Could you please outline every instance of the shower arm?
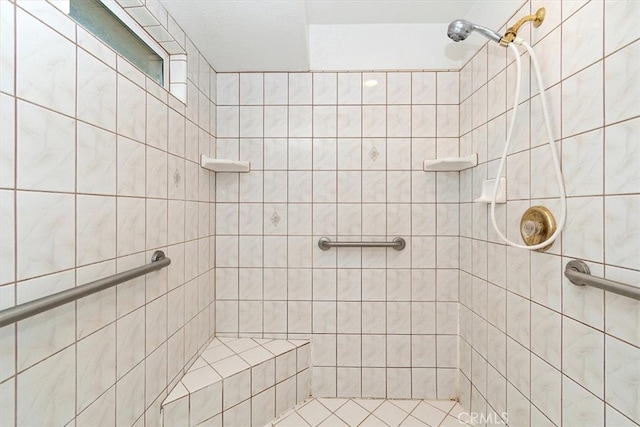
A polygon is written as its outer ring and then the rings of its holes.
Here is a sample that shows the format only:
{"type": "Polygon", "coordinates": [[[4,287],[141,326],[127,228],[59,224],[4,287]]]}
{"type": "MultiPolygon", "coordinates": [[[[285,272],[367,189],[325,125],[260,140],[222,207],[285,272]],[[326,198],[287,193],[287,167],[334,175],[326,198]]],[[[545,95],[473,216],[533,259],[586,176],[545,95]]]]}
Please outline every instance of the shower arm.
{"type": "Polygon", "coordinates": [[[546,11],[544,7],[538,9],[535,14],[526,16],[522,18],[515,24],[509,28],[507,30],[504,36],[500,40],[500,46],[507,47],[509,43],[513,42],[517,38],[517,33],[522,25],[527,22],[533,21],[533,26],[537,28],[541,25],[544,20],[546,11]]]}

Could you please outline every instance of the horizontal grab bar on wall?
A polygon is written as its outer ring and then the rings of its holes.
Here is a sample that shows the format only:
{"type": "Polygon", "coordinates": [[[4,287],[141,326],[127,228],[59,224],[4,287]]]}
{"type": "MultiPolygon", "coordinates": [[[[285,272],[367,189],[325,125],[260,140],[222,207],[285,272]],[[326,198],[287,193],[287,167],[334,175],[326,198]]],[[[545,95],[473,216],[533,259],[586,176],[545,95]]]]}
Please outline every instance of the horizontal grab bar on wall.
{"type": "Polygon", "coordinates": [[[165,256],[164,252],[160,251],[155,251],[152,257],[151,263],[138,267],[98,280],[76,287],[44,297],[22,304],[0,311],[0,327],[8,325],[73,301],[135,278],[156,270],[162,269],[170,264],[171,260],[165,256]]]}
{"type": "Polygon", "coordinates": [[[573,260],[567,263],[564,274],[573,284],[580,286],[590,286],[621,295],[640,300],[640,287],[638,287],[591,275],[587,264],[582,261],[577,260],[573,260]]]}
{"type": "Polygon", "coordinates": [[[323,237],[318,240],[318,245],[321,249],[326,251],[333,247],[389,247],[399,251],[404,249],[406,246],[406,242],[402,237],[398,237],[394,238],[392,242],[333,242],[327,237],[323,237]]]}

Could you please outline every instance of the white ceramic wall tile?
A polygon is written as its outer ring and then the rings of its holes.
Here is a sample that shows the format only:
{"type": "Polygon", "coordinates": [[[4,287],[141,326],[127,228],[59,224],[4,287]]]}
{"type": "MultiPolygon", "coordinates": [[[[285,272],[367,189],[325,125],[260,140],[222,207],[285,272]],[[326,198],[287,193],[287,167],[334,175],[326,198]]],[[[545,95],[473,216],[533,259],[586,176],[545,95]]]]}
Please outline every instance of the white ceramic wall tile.
{"type": "Polygon", "coordinates": [[[104,426],[108,425],[115,424],[115,404],[116,400],[115,391],[115,386],[113,386],[86,408],[76,419],[76,426],[91,426],[96,420],[100,420],[100,425],[104,426]]]}
{"type": "Polygon", "coordinates": [[[160,200],[146,199],[146,247],[151,248],[158,248],[167,244],[168,234],[167,225],[168,211],[168,205],[166,200],[160,200]]]}
{"type": "Polygon", "coordinates": [[[362,77],[363,83],[363,104],[385,104],[387,95],[386,78],[386,73],[363,73],[362,77]]]}
{"type": "MultiPolygon", "coordinates": [[[[239,135],[242,137],[262,137],[264,129],[264,112],[262,107],[254,106],[241,106],[239,116],[239,135]]],[[[225,136],[220,130],[218,131],[224,136],[225,136]]],[[[233,135],[225,135],[228,136],[235,136],[233,135]]]]}
{"type": "Polygon", "coordinates": [[[387,73],[387,104],[412,104],[412,86],[411,73],[401,72],[387,73]]]}
{"type": "Polygon", "coordinates": [[[311,107],[307,106],[291,106],[289,109],[289,137],[311,137],[313,133],[312,129],[313,123],[312,115],[313,113],[311,107]]]}
{"type": "Polygon", "coordinates": [[[290,138],[288,144],[288,168],[289,172],[296,170],[310,170],[312,162],[312,146],[311,139],[290,138]]]}
{"type": "Polygon", "coordinates": [[[411,396],[410,392],[406,386],[411,380],[411,369],[405,368],[387,368],[387,398],[409,399],[411,396]]]}
{"type": "Polygon", "coordinates": [[[338,73],[338,104],[361,104],[362,96],[362,75],[359,73],[338,73]]]}
{"type": "Polygon", "coordinates": [[[216,101],[217,105],[239,105],[239,74],[235,73],[220,73],[217,77],[217,85],[216,92],[217,96],[216,101]]]}
{"type": "Polygon", "coordinates": [[[465,134],[469,132],[472,128],[473,111],[472,107],[471,98],[468,98],[460,104],[460,133],[465,134]]]}
{"type": "Polygon", "coordinates": [[[41,425],[50,422],[65,424],[69,422],[74,418],[76,393],[75,384],[76,375],[75,371],[76,359],[74,347],[69,347],[47,359],[41,363],[21,373],[17,378],[17,397],[16,401],[17,411],[16,415],[17,423],[23,425],[41,425]]]}
{"type": "Polygon", "coordinates": [[[454,103],[458,102],[457,95],[457,85],[453,89],[454,83],[453,77],[457,73],[442,73],[437,76],[443,80],[439,80],[436,87],[436,73],[430,72],[413,72],[411,75],[411,104],[436,104],[436,89],[440,91],[442,98],[439,102],[446,103],[445,99],[449,99],[454,103]]]}
{"type": "Polygon", "coordinates": [[[605,211],[604,215],[605,233],[604,245],[605,253],[605,261],[610,264],[631,268],[637,267],[637,263],[632,254],[637,254],[640,249],[640,242],[632,237],[638,234],[640,228],[636,217],[634,218],[633,212],[637,212],[640,205],[640,196],[634,195],[632,196],[613,196],[605,197],[605,211]]]}
{"type": "Polygon", "coordinates": [[[384,368],[364,368],[362,371],[362,397],[379,398],[386,398],[386,376],[384,368]]]}
{"type": "Polygon", "coordinates": [[[288,74],[284,73],[268,73],[264,75],[264,103],[268,105],[288,105],[288,74]]]}
{"type": "Polygon", "coordinates": [[[252,419],[253,425],[263,425],[268,423],[276,417],[275,408],[275,388],[273,387],[251,398],[251,403],[252,419]]]}
{"type": "Polygon", "coordinates": [[[380,106],[370,106],[364,105],[362,111],[362,131],[364,137],[381,137],[386,136],[386,117],[385,108],[380,106]]]}
{"type": "MultiPolygon", "coordinates": [[[[506,92],[505,71],[502,71],[496,78],[492,79],[488,82],[487,93],[487,100],[488,108],[487,113],[489,119],[493,118],[505,111],[506,105],[506,92]]],[[[491,140],[491,142],[496,143],[503,142],[491,140]]]]}
{"type": "Polygon", "coordinates": [[[15,185],[15,119],[15,99],[4,94],[0,94],[0,107],[3,112],[0,122],[1,126],[0,137],[0,152],[1,156],[0,165],[0,186],[9,188],[15,185]]]}
{"type": "Polygon", "coordinates": [[[124,317],[120,318],[117,322],[117,374],[119,379],[123,377],[127,372],[144,358],[144,349],[134,344],[144,339],[144,310],[139,309],[124,317]]]}
{"type": "Polygon", "coordinates": [[[287,108],[283,106],[275,106],[271,107],[265,107],[264,112],[264,135],[267,137],[286,137],[287,135],[288,127],[287,108]]]}
{"type": "MultiPolygon", "coordinates": [[[[546,36],[535,46],[535,50],[541,70],[544,85],[546,89],[558,83],[561,79],[561,66],[562,62],[561,53],[558,48],[561,43],[560,36],[561,38],[559,27],[550,34],[546,36]]],[[[531,76],[532,88],[532,94],[539,92],[539,86],[536,77],[531,76]]]]}
{"type": "Polygon", "coordinates": [[[185,140],[186,136],[185,129],[185,119],[181,114],[173,109],[169,109],[168,124],[168,150],[169,152],[179,156],[184,157],[185,151],[185,140]]]}
{"type": "MultiPolygon", "coordinates": [[[[437,75],[437,104],[460,104],[460,77],[458,72],[439,72],[437,75]]],[[[430,92],[426,89],[430,86],[425,84],[431,78],[426,72],[422,81],[423,96],[430,92]]],[[[432,95],[426,99],[419,95],[416,100],[416,92],[414,91],[413,103],[420,103],[419,100],[432,101],[434,96],[432,95]]],[[[414,88],[416,82],[414,79],[414,88]]],[[[429,104],[433,102],[425,102],[429,104]]]]}
{"type": "Polygon", "coordinates": [[[111,68],[82,49],[78,49],[78,87],[77,100],[78,118],[87,122],[109,130],[114,131],[116,127],[116,72],[111,68]]]}
{"type": "Polygon", "coordinates": [[[585,423],[595,425],[602,425],[604,422],[604,403],[586,390],[567,377],[563,375],[562,384],[562,425],[571,425],[574,421],[579,419],[581,423],[585,423]]]}
{"type": "Polygon", "coordinates": [[[606,404],[605,411],[605,417],[610,423],[624,427],[628,426],[633,427],[635,423],[610,406],[606,404]]]}
{"type": "Polygon", "coordinates": [[[75,110],[76,80],[76,62],[75,47],[72,42],[19,8],[16,13],[16,94],[22,98],[68,115],[73,115],[75,110]]]}
{"type": "Polygon", "coordinates": [[[119,198],[117,204],[118,213],[117,216],[118,220],[117,227],[117,254],[120,256],[142,251],[145,244],[145,204],[144,199],[134,198],[119,198]]]}
{"type": "Polygon", "coordinates": [[[145,130],[146,126],[145,113],[145,94],[144,90],[126,78],[119,75],[117,82],[118,87],[117,102],[117,129],[118,133],[137,141],[141,142],[145,142],[145,130]]]}
{"type": "Polygon", "coordinates": [[[313,73],[313,103],[316,105],[330,104],[334,105],[337,104],[337,74],[333,73],[313,73]]]}
{"type": "Polygon", "coordinates": [[[295,104],[293,105],[303,104],[310,105],[312,102],[313,91],[312,80],[312,73],[291,73],[289,76],[289,104],[295,104]]]}
{"type": "MultiPolygon", "coordinates": [[[[433,137],[437,135],[440,136],[447,136],[453,132],[457,135],[458,122],[457,117],[446,118],[447,120],[442,126],[442,132],[440,128],[440,121],[436,125],[436,109],[434,106],[414,105],[411,109],[411,135],[414,137],[433,137]],[[455,129],[455,132],[454,132],[450,129],[455,129]]],[[[392,117],[389,117],[388,120],[396,120],[392,117]]],[[[438,120],[442,119],[441,116],[438,120]]]]}
{"type": "Polygon", "coordinates": [[[145,147],[134,141],[120,136],[117,141],[118,151],[118,168],[117,172],[118,182],[118,194],[130,196],[145,196],[145,147]]]}
{"type": "Polygon", "coordinates": [[[73,191],[75,185],[74,181],[75,165],[75,124],[73,120],[67,117],[26,102],[19,102],[17,110],[17,132],[18,148],[16,153],[17,157],[17,187],[26,189],[58,191],[73,191]]]}
{"type": "Polygon", "coordinates": [[[603,262],[603,232],[601,228],[593,225],[603,223],[604,219],[603,208],[603,199],[600,197],[582,197],[569,199],[567,203],[567,210],[575,213],[572,216],[572,221],[567,223],[563,240],[563,253],[568,256],[586,260],[591,260],[595,262],[603,262]]]}
{"type": "MultiPolygon", "coordinates": [[[[636,327],[639,320],[637,314],[639,313],[633,308],[639,303],[633,299],[618,295],[608,294],[605,298],[605,310],[606,316],[605,331],[609,334],[615,337],[626,341],[634,345],[640,344],[640,330],[636,327]]],[[[605,277],[626,283],[637,283],[639,272],[626,269],[607,267],[605,277]]]]}
{"type": "Polygon", "coordinates": [[[14,35],[15,27],[15,6],[10,2],[3,2],[0,6],[0,20],[2,28],[2,40],[0,43],[1,48],[0,61],[0,66],[3,71],[0,80],[0,90],[9,94],[14,94],[14,79],[15,71],[14,67],[15,39],[14,35]]]}
{"type": "MultiPolygon", "coordinates": [[[[76,334],[78,338],[83,338],[102,328],[115,320],[116,310],[116,294],[115,289],[110,289],[103,292],[83,298],[77,305],[78,315],[77,323],[78,322],[76,334]]],[[[95,264],[81,269],[78,272],[77,282],[81,285],[110,275],[115,273],[115,263],[114,261],[95,264]]]]}
{"type": "Polygon", "coordinates": [[[263,78],[263,74],[253,73],[240,73],[240,105],[262,105],[264,97],[263,78]]]}
{"type": "Polygon", "coordinates": [[[638,39],[638,29],[631,25],[629,25],[629,21],[640,16],[640,10],[637,5],[633,1],[623,0],[615,0],[613,1],[606,1],[604,7],[604,30],[605,54],[607,55],[633,41],[638,39]]]}
{"type": "Polygon", "coordinates": [[[77,265],[82,265],[104,260],[115,257],[116,251],[116,201],[115,197],[92,196],[78,196],[76,203],[77,215],[76,235],[77,251],[77,265]]]}
{"type": "Polygon", "coordinates": [[[361,396],[361,376],[360,369],[356,368],[337,368],[337,392],[336,394],[338,397],[361,396]]]}
{"type": "Polygon", "coordinates": [[[568,319],[564,319],[563,326],[563,350],[562,354],[563,362],[563,373],[565,374],[597,396],[602,398],[603,394],[604,378],[603,366],[604,364],[604,336],[599,332],[582,324],[568,319]]]}
{"type": "Polygon", "coordinates": [[[168,175],[167,173],[168,161],[166,152],[150,147],[146,147],[146,182],[146,197],[167,198],[167,187],[168,175]]]}
{"type": "Polygon", "coordinates": [[[234,107],[221,106],[217,108],[217,127],[218,137],[239,137],[240,116],[239,107],[234,107]]]}
{"type": "Polygon", "coordinates": [[[604,2],[599,1],[595,2],[590,2],[564,22],[562,27],[563,35],[562,77],[565,78],[569,76],[600,59],[603,55],[602,47],[603,45],[603,16],[604,2]],[[590,30],[586,35],[583,32],[584,25],[588,25],[590,30]],[[566,35],[570,39],[563,39],[566,35]],[[582,42],[577,42],[579,38],[582,42]]]}
{"type": "MultiPolygon", "coordinates": [[[[70,344],[73,340],[74,334],[73,327],[74,307],[69,304],[26,320],[20,324],[18,331],[18,342],[22,347],[18,355],[18,369],[23,369],[43,359],[70,344]]],[[[46,276],[22,282],[17,290],[17,302],[22,303],[73,287],[73,277],[70,271],[46,276]]]]}
{"type": "Polygon", "coordinates": [[[82,410],[100,396],[104,390],[108,389],[115,383],[116,375],[116,341],[115,336],[116,328],[114,323],[109,326],[78,342],[78,351],[77,355],[78,361],[77,379],[78,385],[78,400],[77,404],[78,412],[82,410]]]}
{"type": "Polygon", "coordinates": [[[631,140],[640,128],[640,120],[634,119],[605,128],[605,135],[606,137],[604,170],[605,174],[605,193],[610,194],[631,193],[639,191],[638,182],[638,168],[631,166],[637,164],[640,154],[631,140]]]}
{"type": "Polygon", "coordinates": [[[570,136],[575,134],[602,126],[603,122],[603,113],[600,106],[603,104],[602,82],[603,78],[602,62],[598,62],[564,80],[562,84],[562,130],[563,136],[570,136]]]}
{"type": "Polygon", "coordinates": [[[75,204],[74,197],[70,195],[47,193],[25,192],[17,192],[17,215],[16,219],[17,237],[17,279],[19,280],[65,269],[73,266],[75,254],[75,240],[74,236],[75,220],[75,204]]]}
{"type": "Polygon", "coordinates": [[[488,55],[488,51],[486,47],[482,47],[478,52],[472,59],[472,85],[473,91],[476,91],[487,82],[488,70],[487,65],[488,55]]]}
{"type": "Polygon", "coordinates": [[[313,137],[335,137],[337,134],[337,107],[333,106],[314,106],[313,111],[313,137]]]}
{"type": "Polygon", "coordinates": [[[124,376],[117,384],[116,388],[118,397],[116,403],[117,422],[133,423],[144,411],[144,364],[139,364],[124,376]]]}
{"type": "Polygon", "coordinates": [[[168,143],[168,126],[167,122],[168,114],[168,109],[166,103],[153,96],[147,96],[146,115],[146,143],[149,145],[166,151],[168,143]]]}
{"type": "Polygon", "coordinates": [[[640,422],[640,406],[638,405],[637,392],[640,379],[639,375],[638,348],[610,337],[605,337],[606,353],[605,359],[606,399],[609,404],[621,411],[635,422],[640,422]]]}
{"type": "Polygon", "coordinates": [[[636,116],[638,115],[639,111],[637,104],[637,92],[634,90],[629,90],[629,85],[633,86],[637,86],[637,76],[639,71],[638,60],[640,56],[640,42],[637,41],[606,58],[605,63],[604,78],[605,90],[605,122],[608,124],[636,116]]]}
{"type": "Polygon", "coordinates": [[[487,91],[487,86],[485,85],[480,89],[473,94],[471,99],[471,103],[473,110],[472,119],[472,123],[473,129],[481,125],[486,122],[488,117],[488,113],[486,108],[488,96],[487,91]]]}
{"type": "MultiPolygon", "coordinates": [[[[563,141],[562,148],[562,156],[563,172],[567,178],[565,182],[567,194],[571,196],[580,196],[601,194],[603,186],[603,163],[600,158],[603,148],[603,131],[599,129],[592,132],[581,134],[563,141]]],[[[614,164],[617,160],[616,151],[616,145],[624,144],[625,139],[617,140],[613,138],[607,142],[607,147],[611,144],[611,160],[614,164]]],[[[614,135],[625,128],[612,127],[611,131],[614,135]]],[[[615,182],[617,174],[614,174],[610,179],[615,182]]]]}
{"type": "Polygon", "coordinates": [[[338,106],[337,127],[337,133],[339,137],[360,137],[362,128],[361,121],[361,106],[338,106]]]}
{"type": "MultiPolygon", "coordinates": [[[[15,261],[16,257],[15,240],[16,221],[15,212],[15,193],[11,191],[3,190],[0,193],[0,217],[2,217],[2,223],[0,227],[0,232],[2,236],[2,240],[0,244],[0,283],[4,284],[15,281],[15,261]]],[[[9,302],[3,301],[3,306],[12,305],[14,304],[12,296],[9,302]]]]}
{"type": "Polygon", "coordinates": [[[94,193],[116,195],[116,135],[96,127],[79,122],[77,126],[77,190],[84,193],[94,193]]]}
{"type": "MultiPolygon", "coordinates": [[[[387,136],[392,137],[405,137],[412,136],[412,109],[408,106],[391,106],[387,106],[387,136]]],[[[418,134],[414,136],[434,136],[431,134],[418,134]]]]}

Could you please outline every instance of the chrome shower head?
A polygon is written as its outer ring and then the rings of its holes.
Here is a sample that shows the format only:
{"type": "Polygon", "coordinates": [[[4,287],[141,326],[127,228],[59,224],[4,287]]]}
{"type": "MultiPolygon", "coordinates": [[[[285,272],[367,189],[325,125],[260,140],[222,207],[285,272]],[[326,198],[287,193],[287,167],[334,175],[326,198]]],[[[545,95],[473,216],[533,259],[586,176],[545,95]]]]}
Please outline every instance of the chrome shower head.
{"type": "Polygon", "coordinates": [[[472,31],[476,31],[493,41],[499,43],[502,37],[500,34],[492,30],[482,26],[474,24],[468,21],[462,19],[458,19],[449,24],[447,34],[449,38],[456,42],[464,40],[470,35],[472,31]]]}

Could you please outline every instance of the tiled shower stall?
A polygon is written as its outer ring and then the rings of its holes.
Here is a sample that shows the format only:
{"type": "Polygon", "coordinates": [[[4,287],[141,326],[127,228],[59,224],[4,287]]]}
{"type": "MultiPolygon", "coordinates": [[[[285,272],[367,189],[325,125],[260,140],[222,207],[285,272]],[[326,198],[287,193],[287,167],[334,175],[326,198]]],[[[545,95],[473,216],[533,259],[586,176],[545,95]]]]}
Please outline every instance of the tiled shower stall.
{"type": "MultiPolygon", "coordinates": [[[[625,282],[640,284],[640,31],[640,1],[525,1],[509,22],[545,6],[548,15],[540,29],[523,28],[521,36],[533,44],[542,67],[568,195],[568,220],[561,239],[545,254],[506,247],[492,229],[488,204],[475,203],[484,180],[495,177],[512,109],[515,65],[509,51],[487,43],[459,70],[216,73],[160,3],[147,1],[146,6],[186,53],[186,103],[162,88],[47,2],[0,0],[0,213],[0,308],[5,308],[146,263],[155,249],[163,249],[172,261],[168,268],[0,329],[0,425],[159,425],[161,404],[208,352],[213,340],[235,337],[311,341],[311,394],[316,397],[423,399],[458,399],[467,412],[504,414],[509,426],[631,426],[640,424],[640,302],[569,283],[561,274],[568,260],[585,259],[594,274],[625,282]],[[323,235],[338,240],[407,240],[405,250],[340,248],[322,252],[316,244],[323,235]],[[478,153],[479,166],[459,172],[422,172],[423,160],[478,153]],[[200,155],[251,161],[249,174],[215,174],[199,167],[200,155]]],[[[525,76],[512,148],[506,165],[508,203],[496,207],[497,224],[515,241],[522,211],[541,203],[557,213],[559,206],[541,115],[538,89],[525,54],[525,76]]]]}

